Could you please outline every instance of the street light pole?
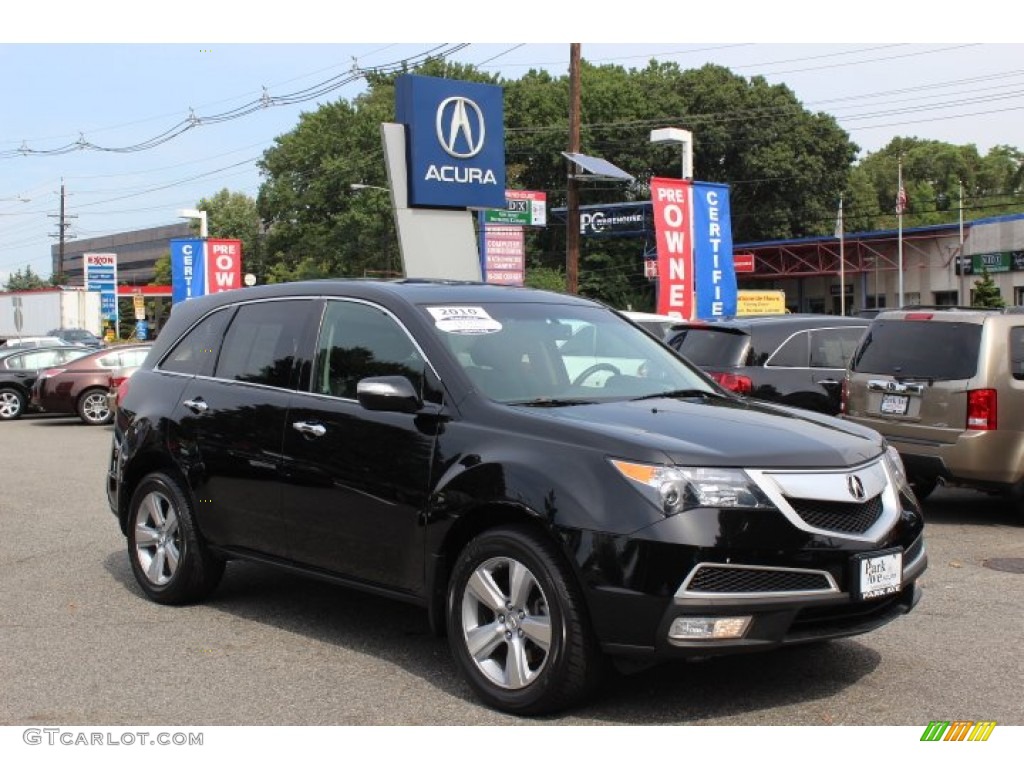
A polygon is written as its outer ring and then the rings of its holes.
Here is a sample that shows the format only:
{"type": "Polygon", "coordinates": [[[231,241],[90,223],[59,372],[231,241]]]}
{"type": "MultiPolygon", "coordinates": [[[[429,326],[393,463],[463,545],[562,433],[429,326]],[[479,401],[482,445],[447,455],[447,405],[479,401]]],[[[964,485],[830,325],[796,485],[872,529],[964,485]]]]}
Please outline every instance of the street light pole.
{"type": "Polygon", "coordinates": [[[208,222],[206,210],[187,209],[178,210],[178,218],[198,219],[200,223],[200,237],[205,240],[208,236],[208,222]]]}
{"type": "Polygon", "coordinates": [[[670,127],[652,130],[650,134],[650,142],[656,144],[681,144],[682,155],[681,178],[685,180],[693,179],[693,149],[692,132],[682,129],[670,127]]]}

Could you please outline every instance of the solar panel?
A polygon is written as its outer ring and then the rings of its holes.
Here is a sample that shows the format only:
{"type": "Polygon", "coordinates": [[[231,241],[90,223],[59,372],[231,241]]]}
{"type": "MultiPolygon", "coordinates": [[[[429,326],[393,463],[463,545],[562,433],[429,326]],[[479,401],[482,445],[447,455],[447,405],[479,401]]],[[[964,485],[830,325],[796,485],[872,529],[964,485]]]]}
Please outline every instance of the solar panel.
{"type": "Polygon", "coordinates": [[[634,181],[634,177],[606,160],[578,153],[563,152],[561,153],[586,173],[574,176],[580,180],[604,180],[630,182],[634,181]]]}

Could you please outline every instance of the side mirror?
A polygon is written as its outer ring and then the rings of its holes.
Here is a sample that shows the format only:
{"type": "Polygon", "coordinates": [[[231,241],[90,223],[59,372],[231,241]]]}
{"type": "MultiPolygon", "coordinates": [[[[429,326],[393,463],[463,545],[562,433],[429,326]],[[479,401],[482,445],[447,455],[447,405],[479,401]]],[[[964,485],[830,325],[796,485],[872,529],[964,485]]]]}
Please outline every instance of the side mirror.
{"type": "Polygon", "coordinates": [[[413,385],[408,378],[401,376],[367,377],[359,381],[356,388],[357,398],[361,406],[368,410],[407,413],[417,413],[422,407],[422,402],[413,385]]]}

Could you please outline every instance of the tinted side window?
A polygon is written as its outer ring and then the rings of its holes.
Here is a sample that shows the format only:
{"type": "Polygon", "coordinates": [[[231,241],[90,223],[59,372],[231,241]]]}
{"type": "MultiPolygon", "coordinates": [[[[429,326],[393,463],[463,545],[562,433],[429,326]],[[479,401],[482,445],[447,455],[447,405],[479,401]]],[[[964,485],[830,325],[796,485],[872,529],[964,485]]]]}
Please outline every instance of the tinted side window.
{"type": "Polygon", "coordinates": [[[221,341],[232,313],[230,308],[213,313],[205,318],[181,339],[159,366],[161,370],[200,376],[212,376],[221,341]]]}
{"type": "Polygon", "coordinates": [[[870,326],[850,364],[852,371],[883,374],[901,377],[940,380],[968,379],[976,374],[982,328],[981,324],[952,322],[877,320],[870,326]]]}
{"type": "Polygon", "coordinates": [[[857,327],[848,328],[833,328],[810,331],[810,366],[816,368],[845,369],[863,334],[865,328],[857,327]]]}
{"type": "Polygon", "coordinates": [[[356,386],[361,379],[374,376],[406,376],[418,390],[422,392],[425,361],[404,329],[388,314],[377,307],[356,302],[330,301],[326,306],[317,351],[312,390],[317,393],[352,399],[356,399],[356,386]]]}
{"type": "Polygon", "coordinates": [[[1024,327],[1011,327],[1009,334],[1010,356],[1011,374],[1015,380],[1024,380],[1024,327]]]}
{"type": "Polygon", "coordinates": [[[808,366],[809,334],[804,330],[793,335],[780,346],[764,365],[775,367],[804,368],[808,366]]]}
{"type": "Polygon", "coordinates": [[[214,375],[219,378],[285,388],[292,387],[292,374],[301,337],[312,303],[308,300],[256,302],[240,306],[224,339],[214,375]]]}

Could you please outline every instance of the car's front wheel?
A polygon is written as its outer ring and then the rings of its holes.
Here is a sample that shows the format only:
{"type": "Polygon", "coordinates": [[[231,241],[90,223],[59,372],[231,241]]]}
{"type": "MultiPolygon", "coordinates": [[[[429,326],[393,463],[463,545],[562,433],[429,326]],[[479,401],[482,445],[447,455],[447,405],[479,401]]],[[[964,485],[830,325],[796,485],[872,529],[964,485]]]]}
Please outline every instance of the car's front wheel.
{"type": "Polygon", "coordinates": [[[597,683],[604,663],[592,634],[581,595],[572,574],[551,542],[528,527],[511,526],[487,530],[467,545],[458,558],[449,583],[447,606],[448,636],[453,655],[472,688],[485,703],[501,710],[524,715],[544,714],[569,707],[585,696],[597,683]]]}
{"type": "Polygon", "coordinates": [[[224,571],[224,562],[209,553],[196,530],[193,513],[187,495],[177,481],[169,475],[157,472],[146,476],[139,484],[132,497],[129,513],[128,540],[129,557],[135,578],[148,597],[157,602],[168,604],[181,604],[198,601],[207,596],[219,583],[224,571]]]}
{"type": "Polygon", "coordinates": [[[110,423],[112,416],[107,397],[107,389],[90,389],[83,393],[79,399],[77,409],[81,420],[88,425],[104,425],[110,423]]]}
{"type": "Polygon", "coordinates": [[[0,420],[13,420],[19,418],[23,413],[25,406],[25,397],[17,389],[7,387],[0,389],[0,420]]]}

